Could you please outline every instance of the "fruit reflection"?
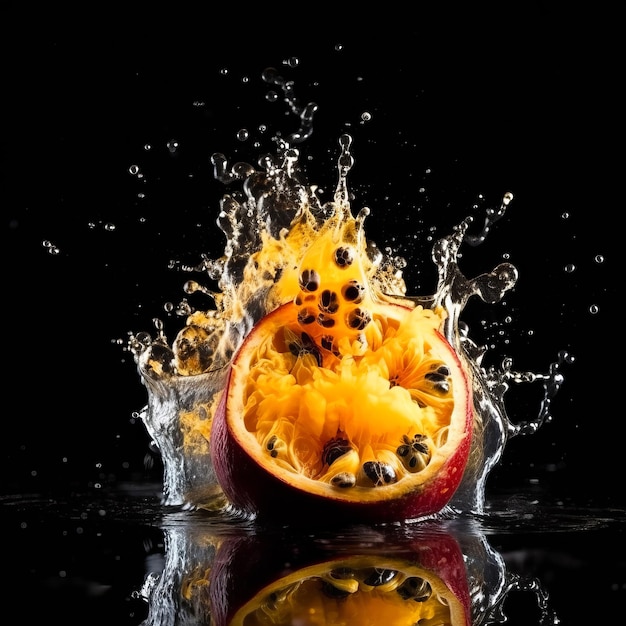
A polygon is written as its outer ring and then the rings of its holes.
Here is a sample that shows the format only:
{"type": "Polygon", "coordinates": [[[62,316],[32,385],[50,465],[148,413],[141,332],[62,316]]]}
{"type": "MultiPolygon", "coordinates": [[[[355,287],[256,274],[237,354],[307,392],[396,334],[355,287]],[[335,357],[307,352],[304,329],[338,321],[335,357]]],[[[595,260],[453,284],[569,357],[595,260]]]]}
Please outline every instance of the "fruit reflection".
{"type": "MultiPolygon", "coordinates": [[[[148,604],[148,616],[142,626],[189,624],[227,626],[371,626],[383,624],[391,626],[474,626],[502,623],[504,598],[514,589],[534,590],[539,598],[546,598],[537,581],[525,581],[507,573],[503,558],[490,547],[483,533],[472,524],[439,522],[389,528],[352,527],[326,534],[280,529],[267,530],[251,527],[245,523],[200,522],[193,516],[190,525],[178,518],[164,526],[165,544],[165,562],[162,572],[148,575],[139,594],[148,604]]],[[[543,606],[544,618],[550,618],[549,607],[543,606]]]]}

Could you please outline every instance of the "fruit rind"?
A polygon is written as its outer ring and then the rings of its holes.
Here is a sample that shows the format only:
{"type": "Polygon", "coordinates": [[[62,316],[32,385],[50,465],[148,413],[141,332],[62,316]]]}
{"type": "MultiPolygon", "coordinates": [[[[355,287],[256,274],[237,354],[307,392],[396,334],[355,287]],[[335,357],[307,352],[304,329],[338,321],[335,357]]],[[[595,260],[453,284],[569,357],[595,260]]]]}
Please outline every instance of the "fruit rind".
{"type": "MultiPolygon", "coordinates": [[[[228,499],[237,507],[256,516],[284,520],[292,518],[302,520],[313,514],[316,520],[354,520],[376,522],[388,522],[424,517],[440,512],[449,501],[459,484],[469,455],[473,418],[470,382],[457,355],[435,326],[437,320],[430,311],[421,311],[430,325],[428,339],[445,359],[446,366],[453,372],[455,420],[444,431],[446,440],[429,461],[426,472],[410,477],[411,489],[404,492],[397,483],[375,487],[352,486],[348,489],[337,488],[325,482],[301,476],[290,467],[283,468],[271,458],[258,442],[255,428],[243,428],[241,423],[245,399],[249,397],[248,382],[249,359],[255,360],[263,349],[263,337],[275,334],[291,315],[287,304],[267,316],[249,334],[235,358],[229,375],[226,390],[215,413],[211,441],[212,454],[218,479],[228,499]]],[[[383,304],[381,310],[387,319],[403,319],[420,313],[396,304],[383,304]]],[[[360,381],[352,388],[342,379],[336,383],[345,385],[344,393],[355,394],[347,401],[357,406],[369,389],[359,387],[360,381]]],[[[398,450],[404,453],[402,437],[398,436],[398,450]]],[[[391,393],[405,393],[400,389],[392,389],[391,393]]],[[[373,396],[371,402],[379,402],[379,396],[373,396]]]]}

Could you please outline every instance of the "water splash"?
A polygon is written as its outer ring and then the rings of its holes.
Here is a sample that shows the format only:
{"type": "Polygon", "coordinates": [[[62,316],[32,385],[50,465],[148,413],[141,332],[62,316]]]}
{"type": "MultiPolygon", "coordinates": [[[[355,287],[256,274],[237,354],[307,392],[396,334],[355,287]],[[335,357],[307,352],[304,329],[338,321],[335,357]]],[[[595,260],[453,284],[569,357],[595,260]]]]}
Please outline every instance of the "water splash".
{"type": "Polygon", "coordinates": [[[282,89],[285,103],[300,122],[297,130],[285,136],[275,134],[276,152],[259,156],[257,166],[241,161],[229,166],[227,157],[217,152],[211,157],[215,178],[234,190],[222,196],[217,224],[227,239],[223,254],[218,258],[202,257],[200,264],[187,270],[202,273],[219,287],[213,290],[192,279],[185,284],[186,293],[203,292],[212,300],[208,310],[193,310],[185,299],[177,309],[186,316],[186,324],[170,344],[160,321],[155,319],[156,336],[143,332],[130,335],[129,345],[148,393],[148,403],[140,415],[162,456],[164,467],[163,504],[218,509],[227,505],[214,473],[209,444],[212,419],[225,385],[232,358],[254,325],[269,313],[292,298],[302,253],[329,228],[353,232],[369,286],[387,299],[407,305],[446,311],[443,332],[470,374],[475,408],[475,426],[470,459],[459,488],[444,513],[482,513],[485,505],[485,485],[490,471],[500,460],[509,437],[531,434],[551,419],[551,402],[563,382],[561,366],[572,358],[563,351],[544,373],[514,371],[512,357],[506,357],[499,368],[482,366],[488,348],[477,344],[461,317],[468,301],[476,296],[488,304],[499,303],[518,280],[517,268],[506,262],[479,276],[467,278],[459,266],[460,251],[463,245],[478,246],[487,238],[494,223],[503,218],[514,195],[506,192],[498,208],[487,210],[480,233],[469,233],[474,219],[469,216],[433,245],[432,256],[439,278],[434,294],[416,296],[408,294],[399,257],[391,250],[381,250],[365,236],[365,223],[370,210],[365,206],[353,217],[347,179],[354,162],[351,150],[352,138],[346,134],[339,137],[338,178],[332,202],[322,202],[302,167],[299,147],[312,134],[316,103],[300,106],[292,84],[271,67],[262,74],[266,82],[282,89]],[[505,396],[511,384],[540,383],[545,391],[536,418],[514,424],[506,413],[505,396]]]}

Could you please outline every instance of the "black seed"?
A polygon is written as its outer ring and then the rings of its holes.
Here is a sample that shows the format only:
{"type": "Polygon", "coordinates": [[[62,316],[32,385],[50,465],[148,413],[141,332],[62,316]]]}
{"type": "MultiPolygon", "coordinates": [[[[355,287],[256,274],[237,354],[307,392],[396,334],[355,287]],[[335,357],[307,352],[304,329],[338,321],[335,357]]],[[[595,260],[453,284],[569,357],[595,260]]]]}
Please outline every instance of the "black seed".
{"type": "Polygon", "coordinates": [[[288,343],[288,348],[293,355],[299,358],[308,355],[312,355],[315,359],[319,367],[322,363],[322,357],[318,347],[308,333],[302,332],[301,335],[301,344],[294,341],[288,343]]]}
{"type": "Polygon", "coordinates": [[[301,332],[301,338],[303,345],[307,348],[315,348],[316,346],[315,342],[309,334],[305,332],[301,332]]]}
{"type": "Polygon", "coordinates": [[[267,443],[266,446],[269,451],[273,450],[275,445],[277,441],[277,436],[275,435],[273,435],[267,443]]]}
{"type": "Polygon", "coordinates": [[[335,324],[335,319],[328,317],[324,314],[320,313],[317,318],[317,323],[321,326],[325,328],[332,328],[335,324]]]}
{"type": "Polygon", "coordinates": [[[346,247],[340,247],[335,250],[334,257],[336,264],[340,267],[348,267],[353,263],[354,259],[354,253],[352,248],[346,247]]]}
{"type": "Polygon", "coordinates": [[[337,352],[334,341],[334,337],[331,335],[326,335],[321,337],[320,344],[321,342],[321,347],[329,351],[333,352],[333,354],[337,354],[337,352]]]}
{"type": "Polygon", "coordinates": [[[346,322],[349,327],[358,330],[363,330],[371,320],[371,317],[368,311],[358,308],[357,308],[352,311],[346,316],[346,322]]]}
{"type": "Polygon", "coordinates": [[[318,305],[319,309],[323,312],[332,314],[336,313],[339,307],[339,302],[338,298],[337,293],[329,290],[324,290],[321,294],[319,298],[318,305]]]}
{"type": "Polygon", "coordinates": [[[312,292],[317,290],[320,286],[321,278],[317,271],[310,269],[304,269],[299,278],[299,282],[300,288],[304,291],[312,292]]]}
{"type": "Polygon", "coordinates": [[[342,488],[348,488],[353,487],[356,483],[356,477],[352,474],[348,472],[341,472],[334,476],[331,480],[331,485],[342,488]]]}
{"type": "Polygon", "coordinates": [[[417,602],[423,602],[428,600],[432,594],[432,587],[427,581],[420,577],[409,577],[396,590],[399,595],[405,600],[413,600],[417,602]]]}
{"type": "Polygon", "coordinates": [[[425,444],[426,436],[422,434],[415,434],[412,439],[405,435],[402,436],[403,443],[396,449],[396,453],[403,461],[408,469],[415,469],[420,461],[425,461],[421,458],[421,455],[428,457],[429,453],[429,449],[426,442],[425,444]]]}
{"type": "Polygon", "coordinates": [[[354,571],[350,568],[346,567],[342,567],[331,570],[330,575],[333,579],[340,580],[344,580],[353,579],[355,576],[354,571]]]}
{"type": "Polygon", "coordinates": [[[434,382],[438,382],[446,380],[446,376],[443,375],[437,372],[430,372],[425,374],[426,379],[434,382]]]}
{"type": "Polygon", "coordinates": [[[363,580],[363,583],[371,587],[377,587],[385,584],[391,581],[397,574],[397,570],[378,568],[372,568],[366,571],[366,575],[363,580]]]}
{"type": "Polygon", "coordinates": [[[435,370],[425,374],[425,379],[433,383],[433,390],[442,395],[448,394],[450,390],[450,382],[449,378],[451,373],[449,368],[446,364],[441,364],[435,370]]]}
{"type": "Polygon", "coordinates": [[[351,280],[346,284],[342,287],[342,294],[345,300],[356,303],[357,304],[362,301],[363,297],[365,293],[365,287],[359,283],[355,280],[351,280]]]}
{"type": "Polygon", "coordinates": [[[429,450],[427,445],[425,443],[415,442],[411,446],[414,451],[417,452],[424,454],[428,454],[429,450]]]}
{"type": "Polygon", "coordinates": [[[278,451],[276,450],[272,450],[270,453],[270,455],[271,457],[276,458],[278,455],[278,451]]]}
{"type": "Polygon", "coordinates": [[[410,451],[410,447],[407,445],[402,445],[397,448],[396,452],[399,456],[404,457],[408,455],[410,451]]]}
{"type": "Polygon", "coordinates": [[[450,390],[450,386],[448,382],[449,381],[441,381],[443,382],[439,382],[434,385],[434,389],[443,395],[447,394],[450,390]]]}
{"type": "Polygon", "coordinates": [[[325,443],[322,453],[322,461],[329,466],[340,457],[349,452],[352,448],[348,440],[341,438],[334,438],[325,443]]]}
{"type": "Polygon", "coordinates": [[[315,321],[315,316],[308,308],[302,308],[298,313],[297,318],[298,322],[302,325],[309,325],[315,321]]]}
{"type": "Polygon", "coordinates": [[[391,466],[385,463],[378,461],[368,461],[363,464],[363,470],[365,474],[372,482],[375,486],[379,486],[395,482],[396,478],[395,472],[391,466]]]}
{"type": "Polygon", "coordinates": [[[321,339],[321,344],[324,349],[331,350],[332,346],[333,346],[333,339],[335,339],[331,336],[323,336],[321,339]]]}

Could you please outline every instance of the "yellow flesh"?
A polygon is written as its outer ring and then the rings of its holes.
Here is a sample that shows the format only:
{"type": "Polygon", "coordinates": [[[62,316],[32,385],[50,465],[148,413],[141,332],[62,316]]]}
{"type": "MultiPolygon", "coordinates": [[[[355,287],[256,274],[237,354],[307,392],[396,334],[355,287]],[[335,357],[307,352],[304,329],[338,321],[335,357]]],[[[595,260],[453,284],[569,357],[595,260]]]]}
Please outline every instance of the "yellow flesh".
{"type": "Polygon", "coordinates": [[[442,313],[420,307],[411,309],[384,302],[375,294],[363,264],[363,253],[349,237],[337,240],[336,232],[326,232],[315,241],[304,256],[298,270],[298,289],[291,303],[264,319],[235,363],[229,401],[230,416],[244,416],[245,433],[236,430],[244,448],[260,463],[289,483],[305,478],[315,483],[306,489],[314,492],[331,488],[344,497],[362,499],[386,497],[380,492],[408,477],[417,485],[434,474],[465,432],[465,385],[452,382],[465,380],[450,345],[437,333],[443,322],[442,313]],[[463,407],[459,420],[453,421],[454,408],[463,407]]]}
{"type": "Polygon", "coordinates": [[[382,563],[378,560],[360,558],[338,563],[331,569],[326,566],[315,566],[303,569],[278,581],[259,593],[237,612],[231,624],[245,626],[274,626],[300,623],[312,626],[334,626],[352,624],[363,626],[384,626],[442,625],[465,624],[464,608],[439,577],[428,571],[418,567],[394,562],[382,563]],[[366,582],[374,570],[387,572],[385,583],[374,586],[366,582]],[[419,601],[402,594],[402,590],[412,585],[426,591],[419,601]]]}

